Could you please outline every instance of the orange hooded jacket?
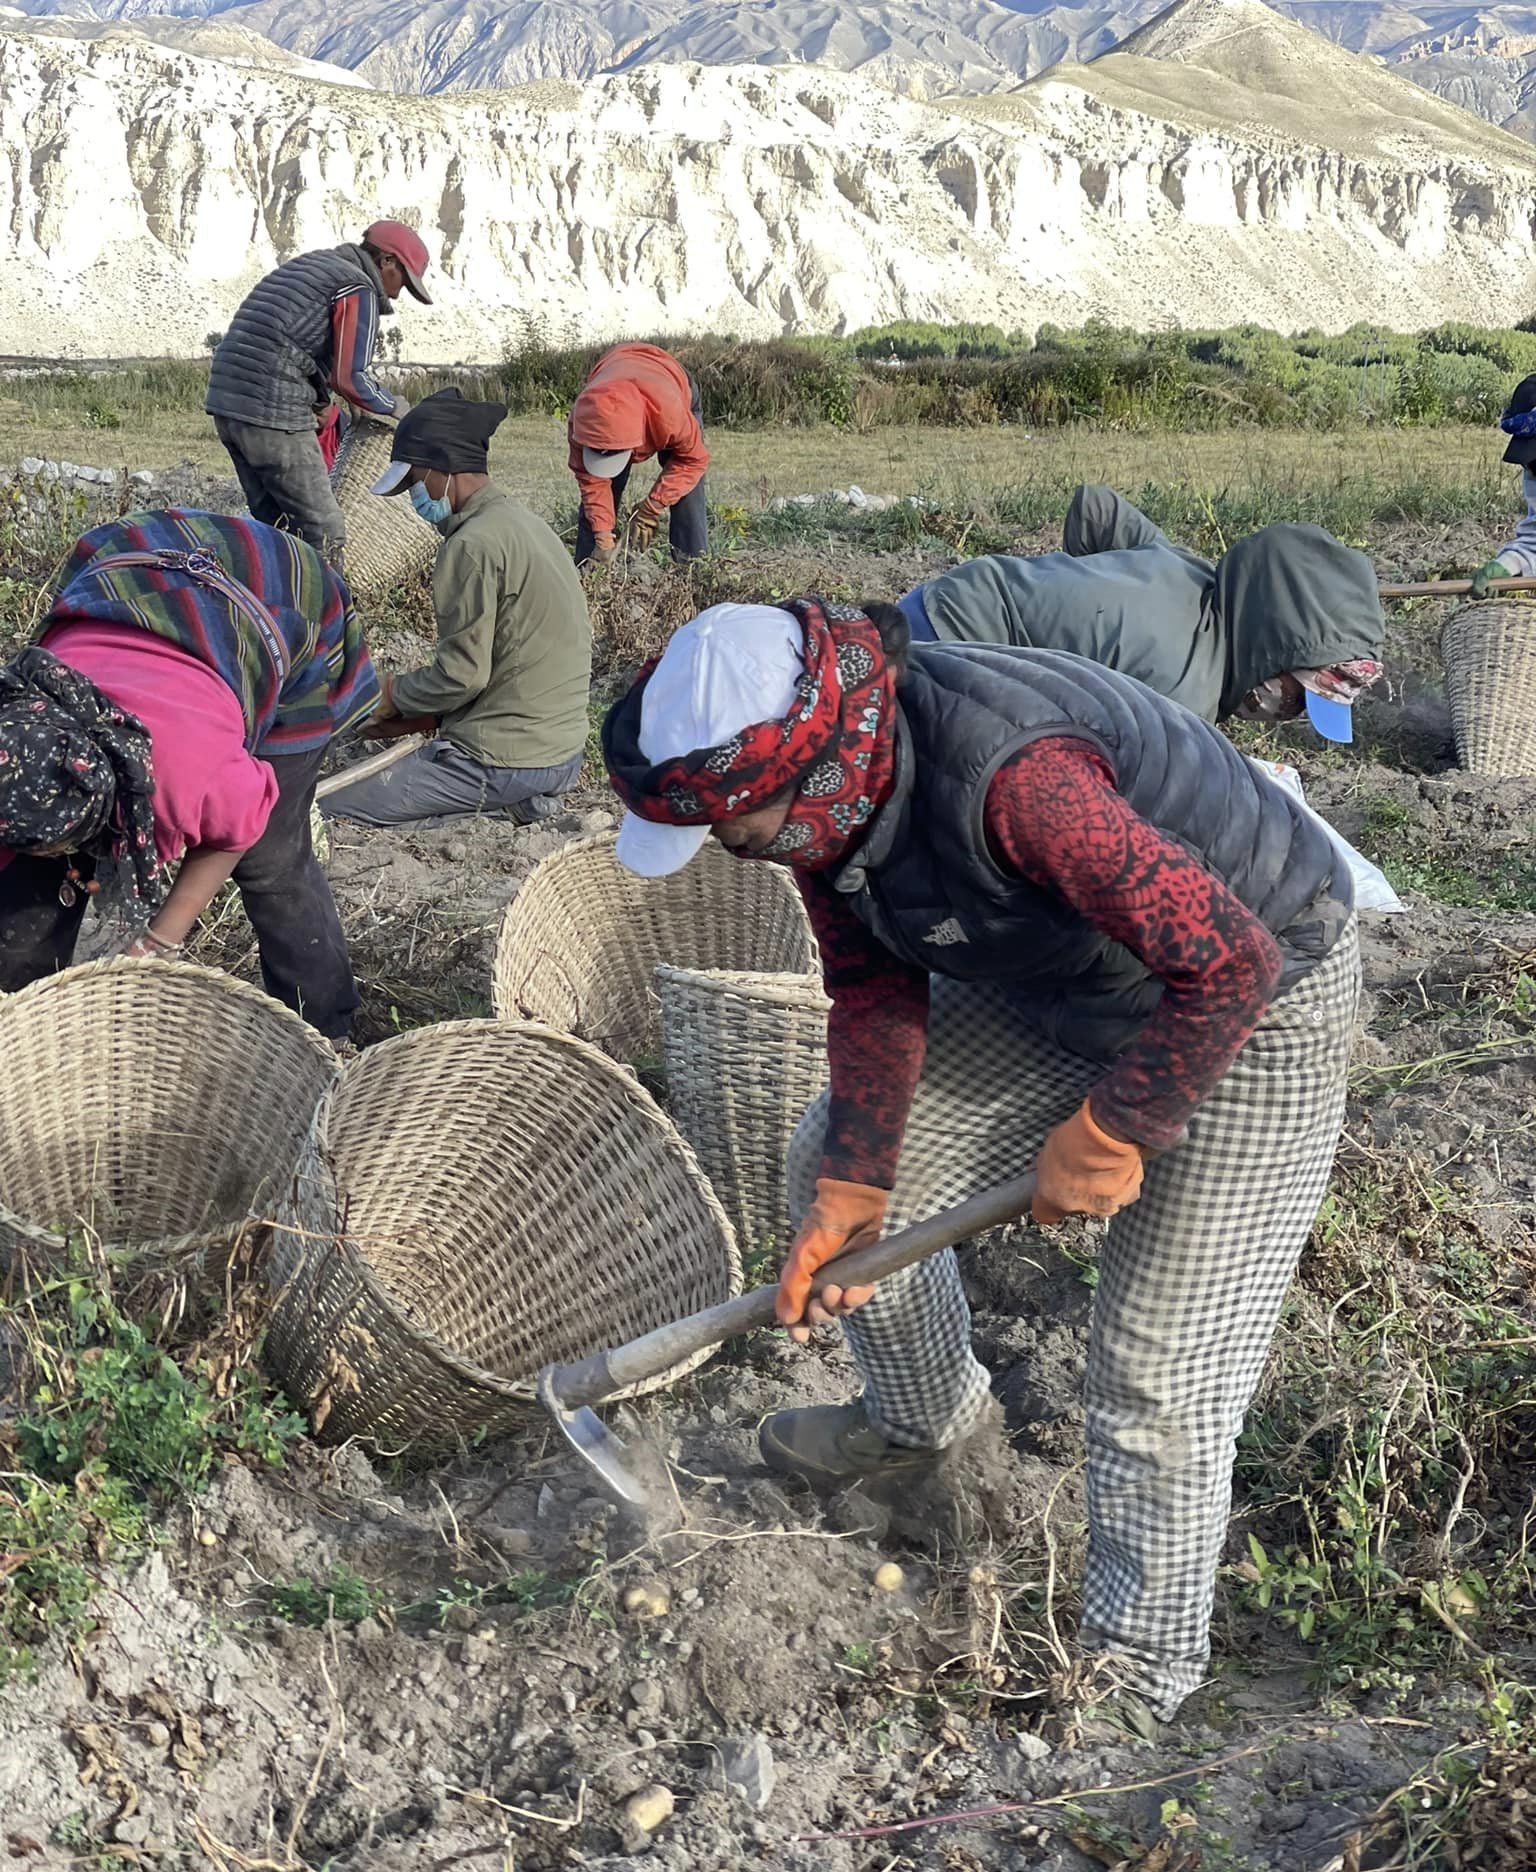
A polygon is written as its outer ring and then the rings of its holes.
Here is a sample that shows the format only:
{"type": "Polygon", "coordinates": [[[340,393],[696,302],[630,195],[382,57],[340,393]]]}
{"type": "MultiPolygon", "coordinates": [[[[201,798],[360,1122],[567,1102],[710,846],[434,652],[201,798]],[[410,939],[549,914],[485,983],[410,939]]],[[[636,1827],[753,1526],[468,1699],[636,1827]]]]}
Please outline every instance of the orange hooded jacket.
{"type": "Polygon", "coordinates": [[[586,472],[581,461],[584,446],[605,451],[628,449],[636,462],[661,454],[668,458],[649,497],[657,508],[669,508],[691,491],[703,477],[709,458],[699,423],[692,413],[690,385],[682,367],[670,354],[652,345],[631,343],[615,346],[596,361],[572,407],[568,425],[570,466],[578,481],[582,508],[595,535],[611,539],[617,529],[613,482],[586,472]]]}

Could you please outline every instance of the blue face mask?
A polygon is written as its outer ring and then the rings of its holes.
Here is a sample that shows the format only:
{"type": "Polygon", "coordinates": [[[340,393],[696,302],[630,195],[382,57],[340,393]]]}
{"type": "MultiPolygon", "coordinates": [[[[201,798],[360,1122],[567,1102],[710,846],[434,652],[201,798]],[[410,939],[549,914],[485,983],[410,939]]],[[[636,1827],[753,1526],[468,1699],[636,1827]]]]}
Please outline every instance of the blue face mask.
{"type": "Polygon", "coordinates": [[[413,507],[418,515],[430,525],[440,528],[451,518],[453,510],[445,489],[444,497],[434,500],[429,496],[423,482],[417,482],[410,485],[409,496],[413,507]]]}

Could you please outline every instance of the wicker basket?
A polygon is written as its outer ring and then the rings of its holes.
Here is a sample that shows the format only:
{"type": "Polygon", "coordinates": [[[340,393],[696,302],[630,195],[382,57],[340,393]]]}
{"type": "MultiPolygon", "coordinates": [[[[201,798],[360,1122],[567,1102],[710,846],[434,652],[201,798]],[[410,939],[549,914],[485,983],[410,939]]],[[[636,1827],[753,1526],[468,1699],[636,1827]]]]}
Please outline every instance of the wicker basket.
{"type": "Polygon", "coordinates": [[[363,1435],[382,1446],[435,1445],[508,1425],[525,1414],[544,1363],[574,1358],[740,1292],[740,1262],[727,1219],[687,1147],[648,1094],[601,1053],[573,1037],[530,1026],[467,1020],[412,1032],[370,1049],[346,1073],[317,1115],[309,1149],[273,1235],[269,1274],[276,1296],[266,1355],[283,1385],[328,1441],[363,1435]]]}
{"type": "Polygon", "coordinates": [[[1536,603],[1506,598],[1463,605],[1450,616],[1442,631],[1441,650],[1459,760],[1466,771],[1500,777],[1536,777],[1536,603]]]}
{"type": "Polygon", "coordinates": [[[322,1095],[338,1074],[328,1043],[286,1008],[248,985],[203,967],[169,961],[110,959],[49,976],[0,1002],[0,1164],[0,1262],[19,1252],[54,1254],[65,1245],[65,1232],[83,1223],[110,1247],[155,1247],[167,1252],[227,1247],[250,1215],[276,1205],[288,1185],[322,1095]]]}
{"type": "Polygon", "coordinates": [[[817,951],[803,904],[789,875],[780,867],[735,859],[712,841],[683,870],[659,881],[643,879],[623,868],[614,857],[615,835],[610,833],[571,844],[541,861],[507,909],[498,938],[493,989],[494,1010],[501,1019],[530,1019],[585,1037],[622,1062],[655,1061],[660,1055],[660,1023],[653,976],[656,964],[802,975],[817,969],[817,951]]]}
{"type": "Polygon", "coordinates": [[[391,461],[393,429],[388,425],[355,416],[341,443],[331,474],[332,487],[346,522],[345,576],[355,599],[367,600],[424,570],[432,561],[441,542],[438,533],[416,514],[408,497],[376,497],[369,490],[391,461]]]}
{"type": "Polygon", "coordinates": [[[829,1004],[817,977],[683,969],[662,965],[656,971],[668,1105],[677,1125],[694,1150],[732,1222],[744,1255],[790,1240],[785,1171],[789,1141],[806,1107],[827,1083],[826,1027],[829,1004]]]}

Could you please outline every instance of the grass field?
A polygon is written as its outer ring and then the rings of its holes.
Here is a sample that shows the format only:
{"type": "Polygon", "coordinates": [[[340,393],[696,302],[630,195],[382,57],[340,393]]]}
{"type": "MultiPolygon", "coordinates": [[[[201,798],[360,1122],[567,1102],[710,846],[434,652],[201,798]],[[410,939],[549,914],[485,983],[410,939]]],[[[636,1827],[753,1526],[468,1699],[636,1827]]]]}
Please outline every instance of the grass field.
{"type": "MultiPolygon", "coordinates": [[[[1499,468],[1497,435],[1465,426],[1330,432],[1231,430],[1215,433],[1127,432],[1072,425],[1034,433],[1014,428],[885,428],[866,434],[824,425],[710,434],[712,497],[717,506],[759,511],[781,496],[859,486],[868,494],[925,495],[947,506],[961,505],[984,490],[1032,484],[1052,488],[1087,479],[1133,488],[1152,482],[1231,492],[1291,487],[1324,496],[1335,489],[1345,505],[1363,485],[1415,484],[1480,500],[1494,487],[1515,501],[1515,478],[1499,468]]],[[[168,409],[141,426],[101,431],[0,398],[0,461],[36,456],[125,469],[163,469],[185,462],[222,474],[229,466],[208,418],[197,412],[168,409]]],[[[493,451],[493,470],[506,485],[543,512],[557,512],[572,500],[563,425],[553,418],[513,417],[502,426],[493,451]]]]}

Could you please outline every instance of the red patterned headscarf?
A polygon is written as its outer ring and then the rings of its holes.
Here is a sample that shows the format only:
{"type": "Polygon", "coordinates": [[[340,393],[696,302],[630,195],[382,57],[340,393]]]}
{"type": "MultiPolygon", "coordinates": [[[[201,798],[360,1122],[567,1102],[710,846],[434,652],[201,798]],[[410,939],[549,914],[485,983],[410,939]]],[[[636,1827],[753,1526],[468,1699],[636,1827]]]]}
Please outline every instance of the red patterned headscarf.
{"type": "Polygon", "coordinates": [[[895,675],[875,625],[859,610],[810,597],[787,603],[804,634],[804,670],[796,684],[796,702],[786,717],[747,725],[727,743],[649,764],[639,746],[641,706],[646,684],[659,658],[646,665],[632,689],[607,713],[602,734],[603,753],[613,787],[630,811],[647,820],[676,825],[712,825],[757,809],[792,786],[797,793],[786,824],[762,855],[812,870],[834,861],[873,814],[889,789],[893,763],[895,675]]]}

